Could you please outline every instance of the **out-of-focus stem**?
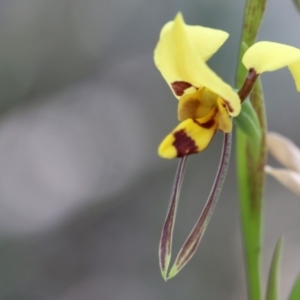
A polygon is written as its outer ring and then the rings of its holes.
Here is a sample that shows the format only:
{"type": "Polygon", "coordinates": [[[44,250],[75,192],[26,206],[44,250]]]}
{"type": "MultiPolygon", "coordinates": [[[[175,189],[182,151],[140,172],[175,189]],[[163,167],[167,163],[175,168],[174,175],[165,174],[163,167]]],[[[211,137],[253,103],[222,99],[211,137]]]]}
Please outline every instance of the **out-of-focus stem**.
{"type": "MultiPolygon", "coordinates": [[[[239,188],[240,209],[244,251],[248,292],[248,298],[251,300],[262,300],[261,275],[261,253],[262,213],[264,178],[264,174],[263,167],[265,163],[266,153],[265,148],[265,137],[266,127],[264,103],[260,80],[255,80],[257,81],[253,89],[250,99],[259,119],[262,136],[260,141],[254,141],[244,134],[241,130],[237,129],[237,168],[239,188]]],[[[247,77],[244,85],[243,82],[248,72],[241,63],[241,59],[246,49],[252,45],[255,41],[265,8],[266,0],[247,0],[246,5],[242,33],[242,37],[240,49],[239,62],[236,79],[237,88],[241,88],[239,92],[241,99],[243,94],[252,89],[252,86],[247,84],[247,77]]]]}

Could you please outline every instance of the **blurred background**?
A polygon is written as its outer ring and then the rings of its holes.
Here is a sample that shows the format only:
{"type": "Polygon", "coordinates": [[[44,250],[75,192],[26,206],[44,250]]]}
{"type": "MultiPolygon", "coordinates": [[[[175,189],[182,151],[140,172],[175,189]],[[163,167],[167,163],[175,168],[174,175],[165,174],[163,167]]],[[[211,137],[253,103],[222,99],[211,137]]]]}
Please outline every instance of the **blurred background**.
{"type": "MultiPolygon", "coordinates": [[[[57,300],[208,299],[246,299],[246,290],[240,233],[234,156],[233,152],[230,169],[218,205],[202,242],[194,258],[177,277],[166,284],[161,277],[158,265],[158,245],[177,162],[159,159],[156,154],[158,142],[177,124],[175,99],[153,64],[153,52],[161,27],[179,11],[183,12],[187,23],[222,29],[230,33],[230,38],[210,62],[210,66],[228,83],[233,84],[240,36],[244,1],[184,0],[0,0],[0,259],[0,300],[57,300]]],[[[281,294],[284,300],[300,268],[300,199],[268,177],[265,198],[264,272],[266,276],[273,248],[279,235],[283,234],[285,239],[281,281],[281,294]]],[[[175,231],[174,247],[177,251],[195,222],[207,198],[217,168],[222,137],[220,133],[206,151],[190,159],[184,184],[175,231]]],[[[287,69],[263,76],[269,129],[287,136],[300,145],[299,120],[300,100],[287,69]]],[[[300,47],[300,18],[291,1],[269,0],[259,39],[281,42],[300,47]]]]}

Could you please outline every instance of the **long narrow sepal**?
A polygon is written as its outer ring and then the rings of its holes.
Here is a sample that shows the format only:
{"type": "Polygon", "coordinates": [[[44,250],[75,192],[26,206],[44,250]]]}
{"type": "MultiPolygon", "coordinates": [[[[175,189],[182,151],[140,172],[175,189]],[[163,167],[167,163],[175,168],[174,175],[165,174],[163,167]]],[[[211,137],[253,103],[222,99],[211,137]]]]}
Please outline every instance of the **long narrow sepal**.
{"type": "Polygon", "coordinates": [[[231,142],[232,136],[230,132],[224,135],[223,146],[220,163],[214,183],[210,194],[202,212],[194,227],[180,250],[175,262],[168,275],[167,279],[174,277],[187,263],[191,259],[195,252],[203,236],[213,212],[219,196],[226,174],[228,168],[231,149],[231,142]]]}
{"type": "Polygon", "coordinates": [[[178,203],[179,198],[183,179],[187,160],[187,156],[183,156],[179,161],[176,173],[174,182],[171,196],[166,218],[163,227],[160,241],[159,246],[159,263],[162,275],[165,280],[167,280],[167,274],[171,256],[172,242],[173,232],[175,221],[178,203]]]}

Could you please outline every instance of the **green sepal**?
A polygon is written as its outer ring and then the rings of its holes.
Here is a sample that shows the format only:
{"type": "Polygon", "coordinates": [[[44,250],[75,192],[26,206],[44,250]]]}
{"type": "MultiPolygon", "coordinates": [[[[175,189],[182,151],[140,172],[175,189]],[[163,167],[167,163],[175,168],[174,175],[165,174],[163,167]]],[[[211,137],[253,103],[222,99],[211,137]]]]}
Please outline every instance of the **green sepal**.
{"type": "Polygon", "coordinates": [[[259,121],[256,113],[249,99],[247,99],[243,102],[241,111],[239,115],[233,119],[234,124],[240,129],[253,141],[253,140],[260,141],[261,137],[261,131],[259,121]]]}
{"type": "Polygon", "coordinates": [[[282,238],[280,237],[277,242],[273,255],[270,269],[269,273],[267,289],[266,300],[277,300],[278,298],[278,288],[279,266],[281,254],[282,244],[282,238]]]}
{"type": "Polygon", "coordinates": [[[300,298],[300,274],[298,274],[298,276],[295,281],[291,292],[289,296],[288,300],[299,300],[300,298]]]}

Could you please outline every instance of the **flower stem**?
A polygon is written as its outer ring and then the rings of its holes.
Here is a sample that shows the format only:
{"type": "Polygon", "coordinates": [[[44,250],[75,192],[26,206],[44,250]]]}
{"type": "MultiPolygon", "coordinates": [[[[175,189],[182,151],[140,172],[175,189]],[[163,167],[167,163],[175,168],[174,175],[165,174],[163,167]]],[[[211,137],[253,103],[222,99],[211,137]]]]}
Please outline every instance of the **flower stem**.
{"type": "MultiPolygon", "coordinates": [[[[237,132],[237,168],[239,188],[240,208],[242,231],[248,290],[248,300],[262,300],[261,275],[261,252],[262,212],[264,177],[263,167],[265,163],[266,154],[265,139],[266,125],[265,116],[264,103],[260,80],[257,80],[250,97],[251,102],[258,116],[262,133],[260,142],[255,141],[238,129],[237,132]]],[[[266,0],[247,0],[246,3],[240,50],[239,61],[240,61],[246,49],[254,43],[258,32],[265,8],[266,0]]],[[[240,63],[238,67],[236,81],[237,87],[242,87],[239,92],[241,96],[245,91],[249,91],[246,74],[247,70],[240,63]],[[245,76],[246,78],[244,85],[243,83],[245,76]]]]}
{"type": "MultiPolygon", "coordinates": [[[[258,143],[251,140],[241,130],[237,130],[237,167],[239,186],[240,209],[244,250],[247,278],[249,300],[261,300],[261,256],[262,212],[263,198],[264,174],[263,167],[265,163],[265,134],[262,134],[262,140],[258,143]]],[[[251,96],[253,102],[258,102],[257,98],[260,90],[260,83],[257,83],[251,96]]],[[[260,108],[263,109],[263,104],[260,108]]]]}

